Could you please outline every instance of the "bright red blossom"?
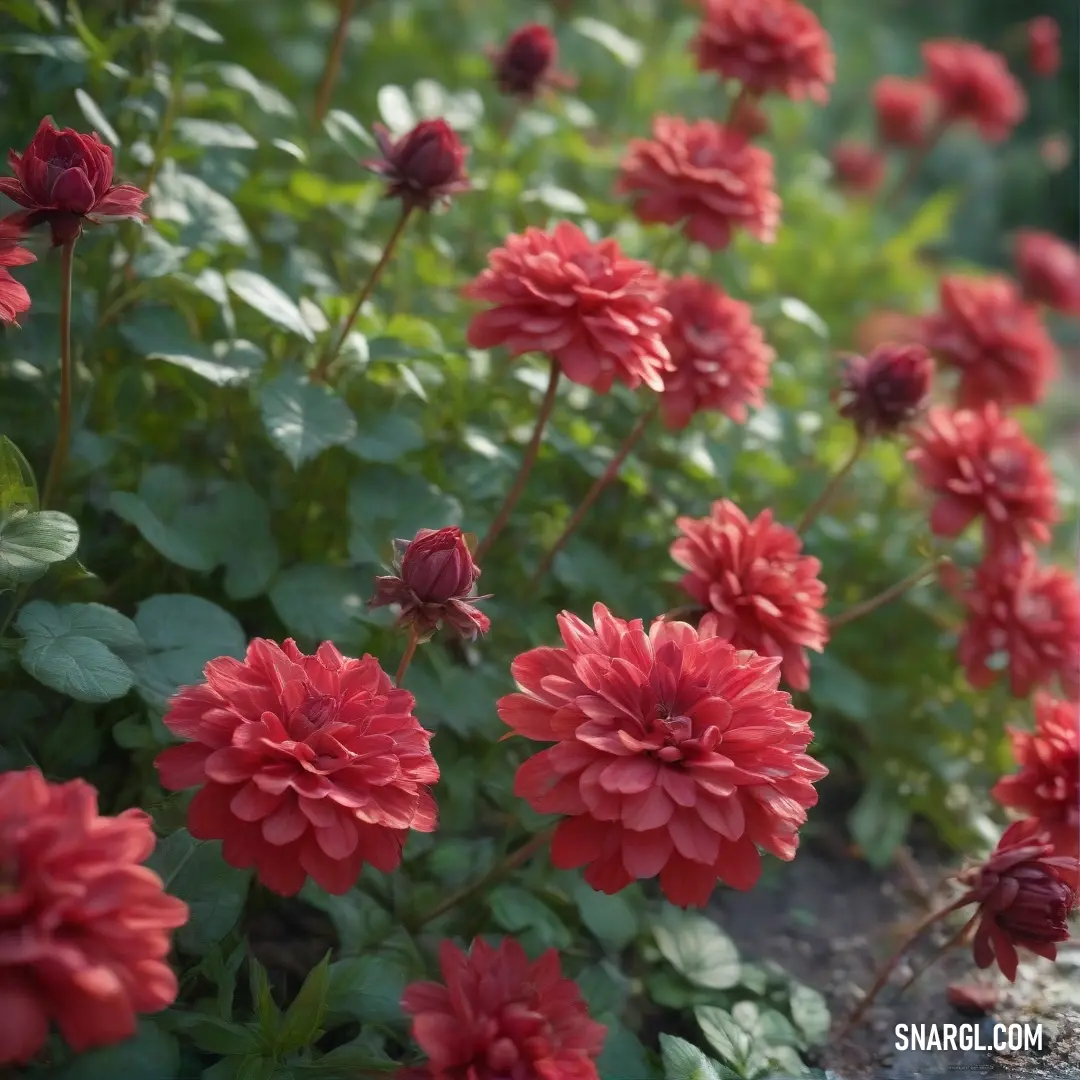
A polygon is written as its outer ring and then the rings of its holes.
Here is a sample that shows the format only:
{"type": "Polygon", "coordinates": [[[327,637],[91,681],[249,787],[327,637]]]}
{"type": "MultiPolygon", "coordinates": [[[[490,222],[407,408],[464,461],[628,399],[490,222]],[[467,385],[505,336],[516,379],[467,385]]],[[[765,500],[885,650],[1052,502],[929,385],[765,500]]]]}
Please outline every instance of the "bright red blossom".
{"type": "Polygon", "coordinates": [[[1028,21],[1027,28],[1029,65],[1034,73],[1043,77],[1051,77],[1057,73],[1061,65],[1060,28],[1056,20],[1049,16],[1040,16],[1028,21]]]}
{"type": "Polygon", "coordinates": [[[848,357],[843,366],[842,384],[838,397],[839,413],[853,422],[861,435],[886,435],[896,431],[919,413],[928,400],[933,372],[933,361],[924,347],[917,344],[888,344],[877,346],[866,356],[857,355],[848,357]]]}
{"type": "Polygon", "coordinates": [[[704,906],[719,879],[743,891],[754,886],[762,869],[758,845],[788,861],[796,854],[799,828],[817,799],[813,784],[828,772],[804,752],[812,738],[808,714],[792,708],[789,695],[778,690],[779,663],[700,633],[687,623],[656,620],[647,634],[640,620],[623,621],[598,604],[593,608],[593,628],[567,611],[558,617],[564,648],[536,648],[517,657],[511,670],[522,692],[503,697],[497,705],[502,721],[524,737],[556,744],[526,760],[517,773],[514,791],[540,813],[564,814],[552,844],[552,862],[562,869],[586,866],[585,881],[602,892],[615,893],[635,880],[658,876],[665,896],[679,906],[704,906]]]}
{"type": "Polygon", "coordinates": [[[702,519],[680,517],[675,522],[683,534],[670,546],[673,560],[688,571],[679,584],[704,609],[699,626],[703,635],[720,637],[739,649],[749,649],[767,657],[781,657],[783,677],[795,690],[806,690],[809,685],[809,664],[806,650],[822,651],[828,640],[828,624],[821,611],[826,599],[826,587],[818,577],[821,567],[818,559],[801,554],[802,543],[795,531],[774,521],[771,510],[765,510],[751,521],[731,500],[714,501],[710,515],[702,519]]]}
{"type": "Polygon", "coordinates": [[[681,224],[686,237],[716,251],[729,245],[735,230],[742,228],[763,242],[773,242],[779,221],[781,202],[774,189],[773,160],[769,152],[753,145],[745,133],[707,119],[690,122],[682,118],[660,115],[653,119],[653,139],[631,139],[624,157],[615,191],[632,196],[634,212],[643,223],[681,224]]]}
{"type": "Polygon", "coordinates": [[[495,949],[478,937],[467,954],[445,939],[438,949],[443,982],[415,982],[405,988],[401,1008],[412,1017],[412,1035],[429,1058],[419,1076],[435,1080],[597,1080],[596,1060],[602,1049],[607,1028],[589,1018],[587,1007],[575,982],[562,976],[558,954],[552,948],[531,963],[518,941],[504,939],[495,949]]]}
{"type": "Polygon", "coordinates": [[[440,773],[429,748],[430,736],[413,715],[414,697],[395,687],[375,658],[347,659],[328,641],[312,656],[303,655],[290,638],[281,646],[261,638],[250,643],[244,662],[223,656],[205,665],[206,682],[177,692],[163,721],[170,730],[189,742],[164,750],[155,761],[163,786],[172,791],[198,786],[188,812],[188,830],[199,839],[223,839],[223,857],[235,867],[255,867],[261,882],[280,895],[295,895],[309,876],[330,893],[343,894],[354,884],[365,862],[386,873],[397,868],[408,831],[434,832],[438,811],[427,785],[436,783],[440,773]]]}
{"type": "Polygon", "coordinates": [[[550,234],[531,227],[522,235],[512,235],[489,255],[489,266],[465,290],[465,296],[492,304],[492,308],[473,317],[468,330],[468,342],[478,349],[504,345],[515,357],[532,351],[547,354],[558,363],[563,375],[600,393],[608,392],[616,379],[634,390],[643,383],[656,391],[663,390],[662,372],[671,366],[662,338],[671,318],[660,305],[663,289],[662,279],[649,264],[625,257],[614,239],[593,243],[577,226],[561,221],[550,234]]]}
{"type": "Polygon", "coordinates": [[[458,136],[443,118],[422,121],[411,130],[395,140],[385,126],[377,123],[371,127],[383,157],[362,162],[364,166],[387,180],[386,198],[400,198],[404,209],[430,210],[435,205],[448,203],[453,195],[469,190],[471,184],[464,167],[469,152],[463,145],[458,136]]]}
{"type": "Polygon", "coordinates": [[[1027,437],[1017,421],[1005,415],[993,404],[978,410],[953,410],[943,407],[932,408],[925,423],[912,432],[913,447],[907,453],[925,487],[937,497],[929,521],[935,535],[955,537],[977,519],[983,517],[985,546],[989,554],[1015,547],[1024,539],[1046,544],[1050,537],[1049,526],[1059,519],[1054,479],[1046,454],[1027,437]]]}
{"type": "Polygon", "coordinates": [[[35,768],[0,775],[0,1003],[0,1066],[28,1063],[43,1048],[53,1022],[75,1052],[123,1041],[135,1033],[138,1013],[157,1013],[174,1002],[179,985],[167,962],[171,931],[187,922],[188,908],[183,902],[164,893],[161,878],[141,864],[156,846],[150,818],[143,810],[130,809],[115,817],[99,816],[95,789],[82,780],[50,785],[35,768]]]}
{"type": "Polygon", "coordinates": [[[1037,309],[1023,299],[1014,283],[1003,277],[976,278],[948,275],[940,284],[940,311],[924,320],[925,343],[941,362],[957,368],[960,376],[957,403],[964,407],[976,407],[993,401],[1004,407],[1038,403],[1043,397],[1057,369],[1057,349],[1043,324],[1037,309]]]}
{"type": "Polygon", "coordinates": [[[546,87],[568,87],[574,84],[573,78],[557,70],[558,43],[551,29],[541,24],[528,24],[514,31],[501,48],[490,53],[496,83],[501,93],[531,101],[546,87]]]}
{"type": "Polygon", "coordinates": [[[674,430],[683,429],[698,410],[719,410],[739,424],[747,419],[747,407],[760,407],[765,404],[764,391],[770,381],[770,367],[776,353],[766,343],[749,306],[726,295],[721,289],[705,280],[688,275],[669,281],[663,303],[672,316],[672,324],[664,339],[675,370],[664,372],[664,390],[659,403],[666,426],[674,430]]]}
{"type": "Polygon", "coordinates": [[[0,220],[0,323],[17,323],[18,316],[28,310],[31,304],[30,296],[24,286],[13,278],[6,268],[28,264],[37,258],[19,244],[23,236],[23,230],[9,222],[0,220]]]}
{"type": "Polygon", "coordinates": [[[1020,230],[1016,236],[1014,254],[1017,272],[1025,298],[1034,303],[1043,303],[1066,314],[1080,315],[1080,250],[1050,233],[1033,230],[1020,230]]]}
{"type": "Polygon", "coordinates": [[[1019,772],[999,779],[991,793],[1002,806],[1014,808],[1037,820],[1040,828],[1048,834],[1057,854],[1077,857],[1080,853],[1080,707],[1074,702],[1058,700],[1041,692],[1035,696],[1035,732],[1009,728],[1013,755],[1020,767],[1019,772]]]}
{"type": "Polygon", "coordinates": [[[828,36],[813,13],[797,0],[705,0],[701,25],[693,44],[700,70],[716,72],[725,79],[736,79],[753,95],[776,92],[796,100],[809,98],[820,104],[828,100],[828,86],[835,81],[835,59],[828,36]]]}
{"type": "Polygon", "coordinates": [[[925,141],[937,116],[938,100],[932,88],[923,80],[887,75],[878,79],[873,88],[873,99],[879,136],[884,143],[898,146],[911,147],[921,146],[925,141]]]}
{"type": "Polygon", "coordinates": [[[872,146],[858,140],[844,140],[835,145],[832,152],[832,162],[838,185],[845,191],[851,194],[874,194],[880,187],[886,175],[886,160],[883,154],[872,146]]]}

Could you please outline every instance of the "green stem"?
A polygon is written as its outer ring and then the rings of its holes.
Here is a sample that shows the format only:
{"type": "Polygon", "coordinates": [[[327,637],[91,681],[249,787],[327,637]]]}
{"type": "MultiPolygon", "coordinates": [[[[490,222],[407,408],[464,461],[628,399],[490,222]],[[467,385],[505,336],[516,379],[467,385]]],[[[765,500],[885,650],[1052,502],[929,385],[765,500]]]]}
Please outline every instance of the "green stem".
{"type": "Polygon", "coordinates": [[[419,636],[415,628],[410,630],[409,639],[406,648],[395,675],[395,685],[400,688],[405,674],[415,654],[419,641],[419,636]]]}
{"type": "Polygon", "coordinates": [[[829,627],[831,632],[864,616],[900,597],[911,588],[936,573],[940,566],[948,562],[948,558],[940,558],[925,564],[915,571],[875,596],[854,605],[829,620],[829,627]]]}
{"type": "Polygon", "coordinates": [[[805,532],[826,507],[846,477],[858,460],[866,444],[866,440],[860,436],[857,440],[851,453],[834,475],[830,479],[821,493],[806,511],[796,528],[796,532],[801,534],[805,532]]]}
{"type": "Polygon", "coordinates": [[[42,509],[47,508],[61,478],[67,459],[71,435],[72,380],[71,327],[72,292],[75,242],[77,237],[63,243],[61,251],[60,359],[60,382],[59,427],[48,470],[41,500],[42,509]]]}

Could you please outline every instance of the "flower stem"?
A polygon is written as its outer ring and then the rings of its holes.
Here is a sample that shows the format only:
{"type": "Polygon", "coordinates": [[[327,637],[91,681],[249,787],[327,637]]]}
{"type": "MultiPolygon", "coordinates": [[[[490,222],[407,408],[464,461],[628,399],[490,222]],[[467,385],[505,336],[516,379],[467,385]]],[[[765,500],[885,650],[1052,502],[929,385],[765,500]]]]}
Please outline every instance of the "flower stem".
{"type": "Polygon", "coordinates": [[[950,561],[946,558],[940,558],[927,563],[893,585],[874,596],[852,606],[829,620],[829,629],[833,631],[866,615],[898,598],[920,582],[936,573],[940,566],[950,561]]]}
{"type": "Polygon", "coordinates": [[[395,677],[395,683],[400,689],[405,674],[415,654],[419,640],[419,635],[414,627],[410,632],[409,638],[406,648],[396,672],[395,677]]]}
{"type": "Polygon", "coordinates": [[[338,21],[328,49],[323,73],[317,91],[313,114],[313,123],[316,127],[321,124],[329,110],[330,104],[339,75],[348,35],[349,24],[356,5],[356,0],[339,0],[339,10],[338,21]]]}
{"type": "Polygon", "coordinates": [[[940,140],[950,124],[949,119],[941,117],[927,134],[926,138],[918,147],[914,148],[908,157],[905,168],[895,186],[884,200],[882,205],[887,208],[896,208],[907,193],[932,150],[940,140]]]}
{"type": "Polygon", "coordinates": [[[830,479],[821,493],[806,511],[796,528],[797,533],[803,534],[826,507],[841,484],[858,460],[866,444],[866,440],[860,436],[857,440],[850,454],[837,471],[830,479]]]}
{"type": "Polygon", "coordinates": [[[479,564],[505,526],[524,489],[538,455],[544,429],[554,407],[560,372],[558,362],[552,358],[548,385],[539,411],[531,438],[525,450],[522,462],[514,482],[494,520],[483,538],[479,543],[474,554],[474,561],[479,564]]]}
{"type": "Polygon", "coordinates": [[[323,354],[312,373],[311,378],[314,383],[325,382],[328,370],[339,355],[359,315],[361,309],[381,277],[402,235],[411,215],[412,207],[403,206],[401,213],[379,259],[360,291],[335,345],[323,354]]]}
{"type": "Polygon", "coordinates": [[[557,827],[557,823],[543,830],[521,846],[507,855],[482,876],[446,897],[430,910],[412,922],[409,926],[410,932],[415,932],[425,925],[468,900],[492,883],[525,863],[535,853],[550,842],[557,827]]]}
{"type": "Polygon", "coordinates": [[[974,923],[980,918],[977,911],[965,924],[930,956],[898,989],[898,994],[904,993],[931,967],[944,955],[955,946],[960,943],[974,923]]]}
{"type": "Polygon", "coordinates": [[[71,436],[72,379],[71,325],[72,294],[75,238],[64,243],[61,250],[61,270],[60,337],[60,379],[59,428],[49,465],[41,499],[41,509],[47,508],[61,478],[67,459],[71,436]]]}
{"type": "Polygon", "coordinates": [[[642,413],[602,474],[593,484],[573,513],[559,537],[541,561],[532,578],[532,582],[537,582],[546,574],[558,552],[562,549],[607,485],[616,477],[623,463],[642,435],[658,408],[658,400],[642,413]]]}

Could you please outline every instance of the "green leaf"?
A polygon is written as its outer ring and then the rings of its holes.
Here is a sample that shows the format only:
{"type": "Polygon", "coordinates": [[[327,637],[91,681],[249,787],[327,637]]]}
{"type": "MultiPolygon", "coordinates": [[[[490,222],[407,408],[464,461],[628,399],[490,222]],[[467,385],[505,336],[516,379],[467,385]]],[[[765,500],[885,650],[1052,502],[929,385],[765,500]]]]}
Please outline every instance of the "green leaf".
{"type": "Polygon", "coordinates": [[[273,997],[269,982],[269,976],[266,969],[253,954],[248,956],[250,994],[255,1005],[261,1033],[267,1045],[272,1044],[281,1022],[281,1013],[273,997]]]}
{"type": "Polygon", "coordinates": [[[54,511],[32,511],[17,509],[0,519],[0,580],[15,583],[31,582],[44,575],[50,566],[71,557],[79,546],[79,531],[77,523],[68,515],[54,511]]]}
{"type": "Polygon", "coordinates": [[[619,894],[609,895],[597,891],[580,879],[573,889],[574,899],[584,924],[597,939],[605,945],[615,950],[625,948],[637,934],[638,918],[625,898],[619,894]]]}
{"type": "Polygon", "coordinates": [[[76,88],[74,92],[76,101],[81,111],[93,130],[115,149],[121,146],[121,139],[98,105],[88,93],[80,88],[76,88]]]}
{"type": "Polygon", "coordinates": [[[240,248],[247,247],[251,242],[251,236],[236,206],[225,196],[198,177],[180,172],[172,161],[168,160],[160,171],[153,188],[154,221],[167,221],[179,226],[179,241],[183,246],[215,252],[223,245],[240,248]]]}
{"type": "Polygon", "coordinates": [[[18,510],[37,511],[39,503],[37,486],[33,471],[25,457],[16,445],[5,436],[0,435],[0,520],[6,520],[11,513],[18,510]]]}
{"type": "Polygon", "coordinates": [[[588,213],[588,205],[576,192],[550,184],[542,184],[537,188],[524,192],[520,198],[525,202],[538,202],[556,212],[562,214],[582,215],[588,213]]]}
{"type": "Polygon", "coordinates": [[[650,1064],[644,1047],[639,1039],[631,1032],[615,1021],[607,1021],[607,1031],[603,1050],[597,1061],[597,1066],[601,1080],[656,1080],[657,1072],[650,1064]]]}
{"type": "Polygon", "coordinates": [[[364,639],[368,631],[361,621],[366,613],[366,604],[373,591],[370,576],[352,568],[322,565],[300,564],[288,568],[278,575],[269,591],[269,597],[280,619],[294,636],[312,643],[327,640],[342,643],[355,643],[364,639]]]}
{"type": "Polygon", "coordinates": [[[210,1016],[186,1016],[181,1024],[181,1029],[199,1049],[212,1053],[227,1055],[241,1055],[258,1054],[263,1048],[263,1043],[258,1034],[249,1027],[210,1016]]]}
{"type": "Polygon", "coordinates": [[[863,677],[839,660],[829,654],[811,654],[811,695],[816,706],[832,709],[851,720],[861,723],[871,721],[877,714],[877,697],[872,686],[863,677]]]}
{"type": "Polygon", "coordinates": [[[271,439],[295,468],[317,456],[329,447],[346,443],[356,435],[356,419],[346,402],[327,387],[311,383],[299,368],[293,367],[260,388],[260,405],[264,425],[271,439]]]}
{"type": "Polygon", "coordinates": [[[616,1015],[621,1012],[629,992],[629,980],[611,961],[604,961],[585,968],[578,975],[576,981],[587,1004],[591,1015],[597,1018],[606,1014],[616,1015]]]}
{"type": "Polygon", "coordinates": [[[531,936],[543,948],[565,949],[571,944],[571,936],[567,928],[551,908],[525,889],[516,886],[504,885],[496,888],[489,895],[487,901],[496,924],[502,929],[512,933],[531,936]]]}
{"type": "Polygon", "coordinates": [[[389,913],[372,897],[356,888],[341,896],[330,895],[309,881],[300,894],[302,900],[323,911],[330,917],[343,955],[360,955],[385,940],[392,931],[393,921],[389,913]]]}
{"type": "Polygon", "coordinates": [[[101,732],[92,711],[85,704],[73,704],[64,713],[59,722],[47,729],[48,733],[40,747],[41,765],[48,775],[70,776],[93,766],[99,758],[101,746],[101,732]]]}
{"type": "Polygon", "coordinates": [[[848,827],[870,865],[880,868],[889,864],[897,847],[905,840],[911,819],[911,811],[899,798],[894,786],[884,777],[873,777],[863,792],[858,802],[848,816],[848,827]]]}
{"type": "Polygon", "coordinates": [[[199,118],[184,117],[177,120],[174,126],[175,132],[182,141],[198,147],[244,150],[256,149],[259,143],[251,134],[235,123],[218,121],[199,118]]]}
{"type": "Polygon", "coordinates": [[[585,15],[572,20],[572,24],[578,33],[604,47],[624,65],[629,68],[636,68],[641,64],[644,54],[644,47],[640,42],[628,36],[614,26],[600,20],[585,15]]]}
{"type": "Polygon", "coordinates": [[[312,342],[315,337],[295,302],[276,285],[257,272],[240,269],[231,271],[225,275],[229,289],[240,299],[275,324],[312,342]]]}
{"type": "Polygon", "coordinates": [[[401,996],[408,980],[406,971],[397,959],[370,953],[361,957],[339,960],[330,966],[330,983],[327,998],[327,1007],[329,1011],[363,1023],[379,1024],[397,1022],[401,1017],[401,996]]]}
{"type": "Polygon", "coordinates": [[[665,1080],[721,1080],[721,1075],[716,1065],[696,1046],[678,1037],[662,1033],[659,1037],[665,1080]]]}
{"type": "Polygon", "coordinates": [[[398,137],[416,126],[417,120],[407,94],[401,87],[394,85],[383,85],[377,93],[377,105],[381,118],[393,136],[398,137]]]}
{"type": "Polygon", "coordinates": [[[729,1013],[719,1007],[698,1005],[694,1011],[695,1017],[709,1043],[723,1061],[729,1065],[741,1077],[753,1077],[765,1063],[756,1052],[752,1036],[739,1025],[729,1013]]]}
{"type": "Polygon", "coordinates": [[[357,156],[364,155],[377,146],[375,140],[363,125],[352,115],[339,109],[331,109],[324,120],[324,128],[332,140],[345,150],[357,156]]]}
{"type": "Polygon", "coordinates": [[[125,1078],[129,1080],[173,1080],[180,1075],[180,1053],[176,1037],[162,1030],[151,1019],[141,1019],[134,1036],[117,1044],[80,1053],[58,1072],[50,1074],[52,1080],[103,1080],[107,1078],[125,1078]]]}
{"type": "Polygon", "coordinates": [[[330,987],[330,953],[328,952],[320,963],[310,972],[296,997],[286,1012],[280,1029],[275,1041],[275,1049],[281,1054],[287,1054],[311,1045],[317,1039],[327,1007],[328,991],[330,987]]]}
{"type": "Polygon", "coordinates": [[[669,910],[654,931],[656,943],[662,954],[677,971],[694,984],[712,989],[727,989],[739,984],[740,962],[737,948],[728,936],[707,916],[669,910]]]}
{"type": "Polygon", "coordinates": [[[395,412],[381,414],[374,418],[362,417],[358,423],[360,430],[346,445],[347,449],[361,459],[373,462],[390,463],[425,445],[424,433],[420,424],[410,417],[395,412]]]}
{"type": "Polygon", "coordinates": [[[827,1002],[822,994],[810,987],[800,984],[794,984],[790,994],[790,1009],[794,1022],[812,1044],[822,1044],[827,1038],[831,1023],[831,1017],[827,1002]]]}
{"type": "Polygon", "coordinates": [[[232,342],[218,341],[208,348],[194,343],[183,351],[173,352],[155,350],[145,353],[148,359],[162,361],[185,369],[218,386],[227,387],[242,385],[250,380],[264,365],[266,357],[262,349],[247,340],[237,340],[232,342]]]}
{"type": "Polygon", "coordinates": [[[795,1047],[802,1044],[803,1039],[788,1019],[775,1009],[762,1008],[754,1001],[740,1001],[731,1008],[731,1015],[740,1026],[749,1033],[755,1041],[770,1047],[784,1046],[795,1047]]]}
{"type": "Polygon", "coordinates": [[[247,94],[264,113],[288,118],[296,115],[295,107],[284,94],[271,85],[260,80],[244,67],[234,63],[218,63],[214,69],[221,80],[226,86],[247,94]]]}

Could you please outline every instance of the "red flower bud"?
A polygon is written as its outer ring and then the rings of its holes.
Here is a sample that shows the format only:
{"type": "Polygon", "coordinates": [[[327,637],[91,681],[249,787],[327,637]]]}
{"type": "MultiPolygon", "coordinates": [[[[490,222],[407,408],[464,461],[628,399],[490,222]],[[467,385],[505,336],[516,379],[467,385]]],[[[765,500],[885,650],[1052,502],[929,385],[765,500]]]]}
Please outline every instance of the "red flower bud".
{"type": "Polygon", "coordinates": [[[912,147],[922,145],[937,114],[937,98],[932,88],[925,81],[889,75],[881,77],[874,86],[873,99],[879,135],[883,143],[912,147]]]}
{"type": "Polygon", "coordinates": [[[467,150],[445,119],[424,120],[395,142],[382,124],[374,124],[372,128],[383,157],[363,162],[364,166],[389,180],[386,197],[402,199],[405,208],[429,210],[437,202],[448,202],[450,196],[469,189],[470,185],[464,166],[467,150]]]}
{"type": "Polygon", "coordinates": [[[501,49],[490,52],[494,70],[494,77],[500,92],[506,95],[531,100],[546,86],[571,86],[575,81],[569,76],[556,70],[558,47],[556,38],[549,28],[540,24],[528,24],[515,31],[507,40],[501,49]]]}
{"type": "Polygon", "coordinates": [[[884,156],[872,146],[856,140],[844,140],[835,146],[832,153],[832,162],[837,183],[848,194],[872,194],[877,191],[885,177],[886,165],[884,156]]]}
{"type": "Polygon", "coordinates": [[[843,370],[843,380],[838,402],[840,415],[850,419],[861,433],[867,435],[892,433],[917,415],[928,399],[933,371],[933,361],[925,348],[917,344],[885,344],[877,347],[867,356],[852,356],[846,360],[843,370]]]}
{"type": "Polygon", "coordinates": [[[1028,47],[1028,61],[1033,72],[1039,76],[1050,77],[1057,73],[1061,65],[1060,28],[1055,19],[1049,16],[1042,16],[1032,19],[1027,25],[1028,47]]]}

